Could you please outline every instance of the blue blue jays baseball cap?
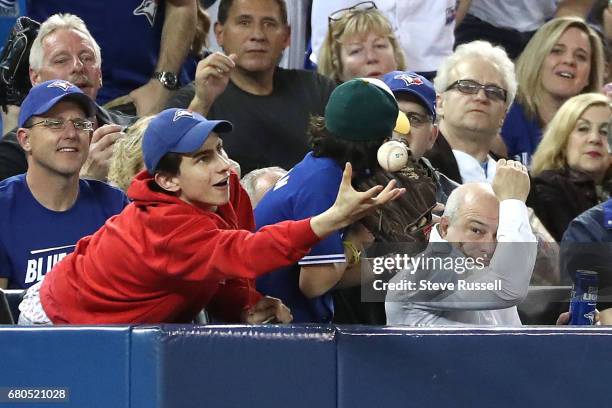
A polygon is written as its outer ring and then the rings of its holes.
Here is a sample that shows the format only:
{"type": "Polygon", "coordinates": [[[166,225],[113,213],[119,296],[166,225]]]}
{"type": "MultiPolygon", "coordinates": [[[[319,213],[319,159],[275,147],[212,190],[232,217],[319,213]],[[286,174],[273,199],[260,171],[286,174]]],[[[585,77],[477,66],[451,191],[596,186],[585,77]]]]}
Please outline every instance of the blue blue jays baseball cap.
{"type": "Polygon", "coordinates": [[[416,73],[409,71],[392,71],[392,72],[385,74],[382,79],[397,97],[400,93],[408,93],[417,97],[423,104],[434,121],[436,117],[436,93],[433,84],[426,78],[416,73]]]}
{"type": "Polygon", "coordinates": [[[163,155],[171,152],[176,153],[190,153],[195,151],[203,145],[212,131],[221,133],[230,132],[233,128],[231,122],[223,120],[209,120],[200,114],[183,109],[172,108],[160,112],[149,124],[143,136],[142,148],[145,165],[148,172],[153,175],[163,155]]]}
{"type": "Polygon", "coordinates": [[[81,91],[78,87],[65,80],[49,80],[32,87],[28,94],[21,104],[18,120],[18,127],[23,127],[26,122],[33,116],[43,115],[56,105],[59,102],[63,100],[73,100],[81,105],[86,113],[87,117],[91,117],[95,116],[96,110],[96,106],[92,99],[81,91]]]}

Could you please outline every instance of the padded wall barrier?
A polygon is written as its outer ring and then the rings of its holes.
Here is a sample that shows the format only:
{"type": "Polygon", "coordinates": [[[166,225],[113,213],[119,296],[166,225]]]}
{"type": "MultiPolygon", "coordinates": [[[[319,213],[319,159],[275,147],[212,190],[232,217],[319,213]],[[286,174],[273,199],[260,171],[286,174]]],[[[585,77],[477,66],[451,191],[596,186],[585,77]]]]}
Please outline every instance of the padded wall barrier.
{"type": "Polygon", "coordinates": [[[75,327],[23,328],[12,326],[0,327],[0,388],[69,387],[69,402],[53,404],[7,404],[0,402],[0,407],[123,407],[127,408],[214,407],[287,407],[346,408],[399,406],[406,407],[455,407],[610,406],[608,376],[612,368],[612,328],[592,328],[458,329],[436,329],[306,326],[197,326],[164,325],[160,326],[75,327]]]}

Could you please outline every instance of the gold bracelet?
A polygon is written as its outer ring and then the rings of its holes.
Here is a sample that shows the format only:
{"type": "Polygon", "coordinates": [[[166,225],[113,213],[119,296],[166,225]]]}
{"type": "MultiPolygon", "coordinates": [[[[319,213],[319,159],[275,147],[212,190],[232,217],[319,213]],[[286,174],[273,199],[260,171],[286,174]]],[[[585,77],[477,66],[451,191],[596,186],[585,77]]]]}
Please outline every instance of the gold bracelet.
{"type": "Polygon", "coordinates": [[[349,267],[350,267],[360,262],[361,255],[361,251],[359,251],[355,245],[350,241],[343,241],[343,245],[345,249],[345,253],[347,250],[349,253],[347,257],[347,263],[349,267]]]}

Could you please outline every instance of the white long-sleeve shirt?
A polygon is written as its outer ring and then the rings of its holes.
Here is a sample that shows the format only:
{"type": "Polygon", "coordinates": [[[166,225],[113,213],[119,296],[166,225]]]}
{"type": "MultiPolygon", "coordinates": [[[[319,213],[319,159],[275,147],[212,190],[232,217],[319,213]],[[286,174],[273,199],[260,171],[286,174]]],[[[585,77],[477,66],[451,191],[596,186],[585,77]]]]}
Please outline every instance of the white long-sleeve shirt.
{"type": "MultiPolygon", "coordinates": [[[[516,306],[527,294],[536,258],[537,246],[536,238],[532,233],[525,204],[518,200],[505,200],[500,203],[500,211],[497,238],[498,244],[488,266],[479,270],[474,269],[462,275],[452,270],[425,271],[421,270],[405,269],[396,274],[389,282],[396,284],[405,281],[414,281],[417,289],[413,290],[391,290],[387,292],[385,305],[388,325],[428,326],[475,325],[515,326],[521,325],[516,306]],[[426,291],[418,290],[420,279],[438,283],[454,283],[454,290],[446,289],[435,291],[426,291]],[[478,283],[483,290],[466,290],[458,289],[459,280],[469,283],[478,283]]],[[[447,258],[459,258],[463,256],[456,249],[450,250],[450,244],[439,236],[436,225],[432,230],[430,238],[430,248],[448,247],[447,258]]],[[[430,250],[429,255],[441,256],[441,252],[433,253],[430,250]]]]}

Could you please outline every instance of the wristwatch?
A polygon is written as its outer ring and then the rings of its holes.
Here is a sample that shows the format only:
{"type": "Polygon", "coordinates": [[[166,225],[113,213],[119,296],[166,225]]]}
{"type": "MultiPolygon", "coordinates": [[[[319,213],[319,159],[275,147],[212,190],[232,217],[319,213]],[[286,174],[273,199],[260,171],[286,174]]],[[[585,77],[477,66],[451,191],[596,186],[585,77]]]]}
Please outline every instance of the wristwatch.
{"type": "Polygon", "coordinates": [[[175,90],[179,88],[179,86],[177,74],[170,72],[163,71],[161,72],[153,72],[152,78],[156,79],[166,88],[170,90],[175,90]]]}

